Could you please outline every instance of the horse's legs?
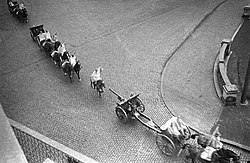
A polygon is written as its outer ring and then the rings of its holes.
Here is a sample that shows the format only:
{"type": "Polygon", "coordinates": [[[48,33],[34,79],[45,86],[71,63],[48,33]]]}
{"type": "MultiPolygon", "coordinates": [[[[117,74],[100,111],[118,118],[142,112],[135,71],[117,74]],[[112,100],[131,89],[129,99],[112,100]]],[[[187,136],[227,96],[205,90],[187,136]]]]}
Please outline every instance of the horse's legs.
{"type": "Polygon", "coordinates": [[[73,71],[69,70],[69,76],[71,83],[72,81],[72,72],[73,71]]]}
{"type": "Polygon", "coordinates": [[[90,85],[93,89],[93,83],[90,78],[90,85]]]}
{"type": "Polygon", "coordinates": [[[79,73],[79,71],[76,71],[77,76],[80,83],[81,79],[79,73]]]}

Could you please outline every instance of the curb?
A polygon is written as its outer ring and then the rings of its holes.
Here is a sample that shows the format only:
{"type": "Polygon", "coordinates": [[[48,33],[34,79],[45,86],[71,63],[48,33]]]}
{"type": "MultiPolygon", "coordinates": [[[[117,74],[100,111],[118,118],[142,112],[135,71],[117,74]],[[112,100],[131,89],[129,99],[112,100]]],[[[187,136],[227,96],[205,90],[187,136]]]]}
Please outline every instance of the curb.
{"type": "MultiPolygon", "coordinates": [[[[219,98],[220,100],[222,97],[222,92],[219,86],[218,78],[217,74],[218,70],[218,60],[219,56],[218,55],[220,54],[218,54],[215,60],[214,64],[213,73],[213,77],[214,85],[217,95],[219,98]]],[[[246,151],[250,152],[250,147],[244,145],[227,139],[223,138],[221,138],[221,141],[226,144],[232,145],[246,151]]],[[[233,41],[235,37],[242,25],[244,21],[244,19],[243,19],[234,33],[231,39],[233,41]]],[[[228,55],[228,60],[229,60],[231,55],[233,54],[231,52],[229,56],[228,55]]],[[[218,121],[217,122],[218,124],[218,121]]]]}
{"type": "Polygon", "coordinates": [[[219,85],[217,73],[218,71],[218,59],[219,61],[218,57],[219,59],[218,54],[217,56],[214,63],[213,74],[213,79],[216,92],[218,97],[221,99],[222,95],[222,92],[219,85]]]}
{"type": "MultiPolygon", "coordinates": [[[[163,93],[163,80],[166,69],[169,62],[172,58],[174,55],[179,49],[190,37],[199,27],[217,8],[225,2],[228,0],[225,0],[216,7],[209,13],[204,16],[200,23],[198,23],[185,39],[176,47],[170,56],[166,61],[162,71],[161,73],[160,86],[160,96],[163,102],[163,103],[172,116],[175,116],[167,105],[164,100],[163,93]]],[[[217,56],[214,63],[213,70],[213,76],[214,86],[218,97],[220,98],[222,97],[222,93],[219,86],[217,74],[218,70],[218,54],[217,56]]],[[[227,139],[221,138],[221,142],[225,143],[226,144],[234,146],[246,151],[250,152],[250,147],[243,145],[233,141],[227,139]]],[[[191,126],[189,126],[191,130],[201,134],[206,134],[191,126]]],[[[245,20],[243,20],[235,32],[232,39],[234,38],[236,34],[235,34],[239,29],[240,28],[244,21],[245,20]]]]}

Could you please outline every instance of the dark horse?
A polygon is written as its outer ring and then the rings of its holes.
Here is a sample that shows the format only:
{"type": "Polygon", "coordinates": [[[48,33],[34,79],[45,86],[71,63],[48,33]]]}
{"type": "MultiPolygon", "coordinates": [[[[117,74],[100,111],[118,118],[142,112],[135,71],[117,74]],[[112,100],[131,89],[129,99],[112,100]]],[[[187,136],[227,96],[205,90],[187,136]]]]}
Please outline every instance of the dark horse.
{"type": "Polygon", "coordinates": [[[99,80],[95,82],[94,83],[94,89],[95,87],[99,95],[100,98],[101,96],[101,92],[102,94],[104,92],[103,88],[105,88],[105,85],[103,80],[99,80]]]}
{"type": "MultiPolygon", "coordinates": [[[[200,156],[202,152],[208,145],[209,147],[209,139],[211,139],[207,136],[198,134],[195,134],[191,135],[191,138],[194,139],[198,136],[197,142],[200,146],[201,147],[194,146],[190,144],[187,143],[183,145],[183,150],[186,146],[188,148],[188,152],[190,154],[186,156],[187,158],[192,159],[192,162],[194,163],[197,158],[200,158],[200,156]]],[[[223,146],[222,148],[217,150],[212,153],[211,160],[212,163],[240,163],[240,155],[238,155],[234,152],[228,149],[225,149],[223,146]]]]}
{"type": "Polygon", "coordinates": [[[78,60],[73,68],[75,72],[76,73],[79,80],[80,82],[81,80],[79,73],[82,67],[80,61],[78,60]]]}
{"type": "Polygon", "coordinates": [[[50,57],[50,55],[55,49],[55,43],[54,43],[49,39],[41,43],[43,45],[41,45],[46,54],[48,54],[50,57]]]}
{"type": "Polygon", "coordinates": [[[62,55],[62,60],[65,61],[69,61],[70,56],[68,51],[65,51],[62,55]]]}
{"type": "Polygon", "coordinates": [[[28,20],[28,13],[26,8],[24,8],[18,11],[17,12],[16,14],[18,19],[20,20],[18,21],[26,22],[27,24],[28,20]]]}
{"type": "Polygon", "coordinates": [[[50,56],[51,56],[52,52],[57,51],[58,47],[58,45],[61,43],[59,41],[53,42],[53,41],[49,39],[45,41],[42,41],[41,43],[41,47],[45,52],[47,54],[50,56]]]}
{"type": "Polygon", "coordinates": [[[64,61],[63,65],[62,63],[62,68],[65,75],[65,76],[68,75],[72,83],[72,76],[73,68],[70,63],[69,61],[64,61]]]}
{"type": "Polygon", "coordinates": [[[240,157],[241,159],[240,155],[238,155],[234,152],[228,149],[222,148],[216,151],[212,154],[212,158],[211,162],[214,163],[240,163],[240,157]]]}
{"type": "Polygon", "coordinates": [[[58,51],[53,51],[51,54],[51,56],[55,64],[58,65],[59,69],[62,63],[61,55],[60,55],[58,51]]]}

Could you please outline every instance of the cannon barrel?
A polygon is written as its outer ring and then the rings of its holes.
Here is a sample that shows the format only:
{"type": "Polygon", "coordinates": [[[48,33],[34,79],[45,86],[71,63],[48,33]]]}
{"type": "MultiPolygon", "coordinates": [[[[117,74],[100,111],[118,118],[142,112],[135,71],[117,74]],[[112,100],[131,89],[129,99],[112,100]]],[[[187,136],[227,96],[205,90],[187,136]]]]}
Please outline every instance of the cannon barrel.
{"type": "Polygon", "coordinates": [[[117,96],[119,101],[122,101],[126,99],[124,98],[117,93],[113,90],[110,88],[109,89],[110,91],[117,96]]]}

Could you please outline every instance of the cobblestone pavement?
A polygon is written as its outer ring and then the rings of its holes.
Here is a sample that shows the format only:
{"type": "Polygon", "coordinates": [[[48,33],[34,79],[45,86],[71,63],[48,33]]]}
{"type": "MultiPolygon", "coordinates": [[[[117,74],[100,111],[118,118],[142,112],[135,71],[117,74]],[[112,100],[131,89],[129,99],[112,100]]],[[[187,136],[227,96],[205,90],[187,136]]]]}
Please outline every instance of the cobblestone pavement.
{"type": "MultiPolygon", "coordinates": [[[[171,113],[166,108],[164,102],[183,117],[183,106],[201,106],[201,102],[210,107],[213,101],[216,106],[220,106],[215,95],[210,99],[214,92],[211,88],[212,80],[208,78],[210,74],[208,69],[205,73],[189,76],[192,80],[196,75],[203,78],[191,83],[192,88],[201,88],[203,100],[196,101],[194,95],[200,90],[192,91],[174,84],[185,80],[180,80],[193,72],[183,74],[188,68],[183,66],[178,72],[180,77],[169,71],[176,69],[176,55],[172,58],[167,72],[168,79],[164,89],[165,97],[163,102],[160,93],[160,81],[163,67],[172,53],[191,32],[200,21],[223,1],[213,0],[208,1],[202,0],[191,1],[187,0],[161,0],[152,1],[148,0],[126,1],[97,1],[57,0],[50,1],[24,0],[30,15],[30,20],[28,24],[19,23],[9,13],[5,2],[0,2],[1,6],[0,15],[1,19],[0,70],[1,77],[0,86],[0,99],[6,114],[10,118],[100,162],[183,162],[183,158],[173,158],[163,155],[155,144],[155,134],[137,122],[132,121],[126,125],[122,124],[117,118],[114,112],[116,97],[106,90],[102,98],[98,98],[96,92],[89,87],[89,76],[96,67],[104,66],[103,77],[107,85],[126,98],[132,92],[139,93],[146,107],[145,114],[149,115],[157,124],[162,125],[171,117],[171,113]],[[29,26],[42,24],[52,33],[57,32],[59,40],[66,42],[66,47],[70,53],[76,52],[77,56],[82,63],[83,68],[80,74],[83,82],[78,82],[75,75],[72,84],[44,53],[40,52],[38,46],[34,43],[29,35],[29,26]],[[198,86],[204,78],[210,82],[204,88],[198,86]],[[171,91],[171,97],[167,94],[171,91]]],[[[216,19],[210,19],[210,23],[202,25],[205,29],[193,34],[191,38],[198,41],[192,44],[193,47],[210,42],[215,46],[203,46],[193,54],[208,56],[205,52],[209,51],[210,58],[203,58],[199,64],[199,69],[203,65],[211,68],[222,38],[230,36],[239,23],[237,18],[246,2],[227,1],[218,12],[223,15],[215,15],[216,19]],[[225,24],[215,25],[213,21],[225,21],[228,32],[224,29],[220,31],[225,24]],[[230,12],[230,16],[225,14],[230,12]]],[[[186,57],[181,57],[187,59],[181,64],[193,66],[192,61],[201,59],[190,56],[186,57]]],[[[181,54],[184,50],[186,56],[191,52],[185,46],[177,52],[181,54]]],[[[208,122],[203,125],[198,126],[207,131],[212,125],[208,122]]],[[[193,125],[194,122],[185,117],[186,121],[193,125]]],[[[202,71],[195,67],[197,73],[202,71]]],[[[196,118],[197,122],[194,124],[199,124],[200,120],[196,118]]]]}

